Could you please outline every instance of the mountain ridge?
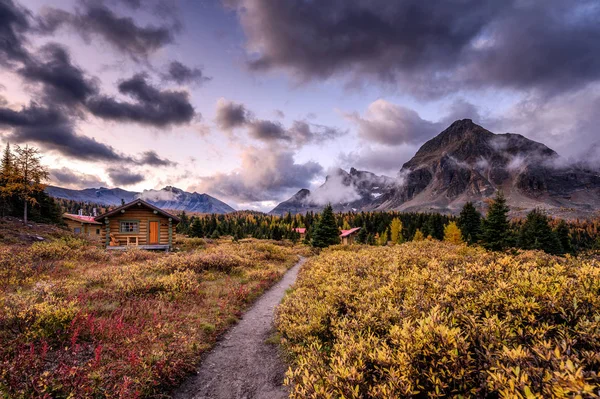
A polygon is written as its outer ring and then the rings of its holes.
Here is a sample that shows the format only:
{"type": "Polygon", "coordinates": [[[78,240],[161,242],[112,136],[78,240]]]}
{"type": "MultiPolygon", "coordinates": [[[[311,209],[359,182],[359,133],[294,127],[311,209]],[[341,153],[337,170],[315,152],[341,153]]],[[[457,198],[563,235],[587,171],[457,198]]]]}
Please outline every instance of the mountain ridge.
{"type": "MultiPolygon", "coordinates": [[[[335,210],[378,211],[390,210],[449,213],[456,214],[467,201],[474,202],[481,210],[485,209],[487,200],[500,190],[504,192],[514,215],[525,213],[534,208],[541,208],[552,214],[560,214],[565,217],[587,217],[600,209],[600,172],[579,165],[569,164],[553,150],[545,145],[514,133],[495,134],[468,119],[462,119],[454,122],[439,134],[423,144],[411,159],[403,164],[393,182],[386,179],[386,184],[368,200],[367,192],[361,190],[360,201],[350,201],[348,206],[337,200],[319,201],[310,190],[303,191],[303,199],[295,196],[277,205],[270,213],[277,214],[289,211],[320,210],[326,202],[331,202],[335,210]]],[[[354,174],[378,178],[372,173],[351,168],[354,174]]],[[[359,188],[355,180],[350,179],[341,182],[343,186],[359,188]]],[[[318,190],[328,192],[329,177],[318,190]]],[[[368,190],[369,184],[362,181],[363,187],[368,190]]]]}
{"type": "Polygon", "coordinates": [[[222,201],[205,193],[201,194],[196,192],[190,193],[172,186],[167,186],[159,190],[145,190],[141,192],[129,191],[119,188],[108,188],[104,187],[94,188],[89,188],[78,190],[65,188],[54,186],[47,186],[46,191],[49,195],[53,197],[84,202],[88,202],[111,206],[120,205],[122,201],[129,202],[139,198],[149,202],[160,208],[178,211],[205,213],[215,213],[222,214],[236,211],[235,209],[222,201]]]}

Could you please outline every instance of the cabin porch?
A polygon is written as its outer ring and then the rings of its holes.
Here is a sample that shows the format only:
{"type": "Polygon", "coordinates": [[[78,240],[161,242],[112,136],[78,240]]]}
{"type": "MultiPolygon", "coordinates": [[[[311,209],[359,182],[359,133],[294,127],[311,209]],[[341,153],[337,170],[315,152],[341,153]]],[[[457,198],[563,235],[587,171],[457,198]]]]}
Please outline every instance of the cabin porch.
{"type": "Polygon", "coordinates": [[[106,246],[107,251],[108,250],[120,250],[122,251],[127,250],[133,248],[137,248],[147,250],[162,250],[168,252],[169,252],[170,248],[169,245],[157,244],[153,244],[151,245],[140,245],[118,246],[106,246]]]}

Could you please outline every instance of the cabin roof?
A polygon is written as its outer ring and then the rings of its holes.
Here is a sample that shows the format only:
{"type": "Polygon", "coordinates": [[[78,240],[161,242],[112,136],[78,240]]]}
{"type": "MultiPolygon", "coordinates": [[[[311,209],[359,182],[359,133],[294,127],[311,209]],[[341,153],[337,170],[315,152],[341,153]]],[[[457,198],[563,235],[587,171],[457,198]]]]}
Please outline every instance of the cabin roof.
{"type": "Polygon", "coordinates": [[[301,234],[305,234],[306,232],[306,228],[297,228],[293,229],[298,233],[301,234]]]}
{"type": "Polygon", "coordinates": [[[360,227],[356,227],[349,230],[341,230],[340,238],[341,237],[346,237],[354,233],[359,230],[360,230],[360,227]]]}
{"type": "Polygon", "coordinates": [[[122,211],[137,205],[140,204],[147,207],[156,212],[168,218],[172,218],[174,222],[179,223],[181,219],[141,199],[137,199],[103,214],[96,217],[95,220],[99,221],[107,217],[109,217],[119,213],[122,211]]]}
{"type": "Polygon", "coordinates": [[[79,222],[91,224],[96,224],[100,225],[101,223],[97,222],[93,216],[86,216],[74,214],[65,213],[64,212],[63,217],[64,218],[79,222]]]}

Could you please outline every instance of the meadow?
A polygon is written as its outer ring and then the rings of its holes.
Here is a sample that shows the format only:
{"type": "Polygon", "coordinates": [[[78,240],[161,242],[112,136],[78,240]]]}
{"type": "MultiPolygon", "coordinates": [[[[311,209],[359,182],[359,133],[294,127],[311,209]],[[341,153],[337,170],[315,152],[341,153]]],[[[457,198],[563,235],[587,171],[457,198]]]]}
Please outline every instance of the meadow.
{"type": "Polygon", "coordinates": [[[180,252],[167,254],[135,250],[123,252],[109,252],[80,239],[54,232],[47,241],[30,244],[5,244],[0,246],[0,381],[0,398],[120,398],[161,397],[195,369],[202,353],[212,347],[218,335],[235,322],[245,308],[298,260],[297,248],[279,242],[246,240],[239,242],[224,240],[180,239],[176,244],[180,252]]]}
{"type": "Polygon", "coordinates": [[[292,362],[285,381],[292,387],[292,398],[386,398],[404,397],[425,398],[454,397],[523,398],[591,398],[600,396],[600,259],[595,255],[578,257],[557,257],[534,251],[511,254],[492,252],[479,248],[434,241],[421,241],[386,247],[332,247],[305,263],[293,290],[287,295],[278,311],[277,325],[282,342],[292,362]]]}

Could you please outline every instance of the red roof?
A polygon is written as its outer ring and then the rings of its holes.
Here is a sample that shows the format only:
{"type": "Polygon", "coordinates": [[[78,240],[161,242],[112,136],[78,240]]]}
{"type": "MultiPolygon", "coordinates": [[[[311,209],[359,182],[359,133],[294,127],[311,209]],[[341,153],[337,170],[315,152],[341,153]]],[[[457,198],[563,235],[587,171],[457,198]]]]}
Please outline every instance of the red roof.
{"type": "Polygon", "coordinates": [[[341,237],[346,237],[350,235],[359,230],[360,230],[360,227],[356,227],[349,230],[341,230],[340,238],[341,237]]]}
{"type": "Polygon", "coordinates": [[[295,228],[294,230],[300,234],[305,234],[306,232],[306,228],[295,228]]]}
{"type": "Polygon", "coordinates": [[[70,214],[67,213],[63,214],[63,217],[76,221],[80,221],[84,223],[97,224],[102,224],[98,222],[97,222],[93,216],[85,216],[74,214],[70,214]]]}

